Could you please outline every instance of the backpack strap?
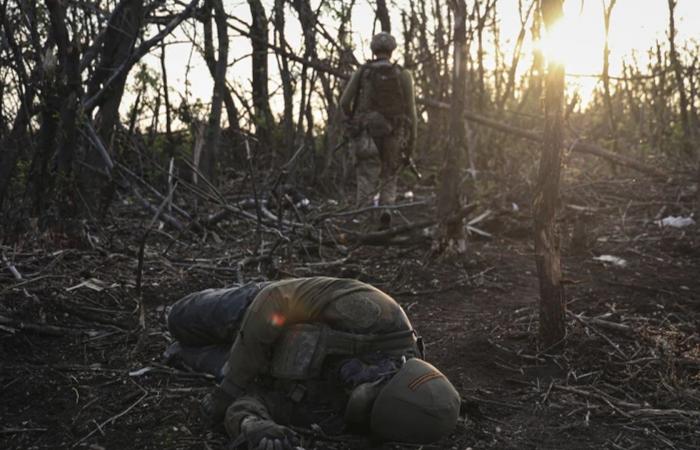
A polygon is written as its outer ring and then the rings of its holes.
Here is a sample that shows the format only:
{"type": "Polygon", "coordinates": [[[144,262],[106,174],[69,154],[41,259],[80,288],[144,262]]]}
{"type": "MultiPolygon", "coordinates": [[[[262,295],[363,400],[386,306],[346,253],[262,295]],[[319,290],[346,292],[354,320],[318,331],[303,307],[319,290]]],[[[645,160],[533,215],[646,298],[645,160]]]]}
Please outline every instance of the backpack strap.
{"type": "Polygon", "coordinates": [[[401,99],[400,97],[401,104],[404,109],[408,109],[408,104],[406,100],[404,91],[403,90],[403,86],[401,80],[401,76],[403,71],[403,67],[397,63],[396,62],[392,64],[394,68],[398,69],[399,73],[399,75],[397,78],[397,82],[400,94],[401,99]]]}
{"type": "Polygon", "coordinates": [[[362,78],[369,65],[371,61],[362,65],[360,69],[358,87],[352,102],[350,118],[354,118],[358,102],[362,88],[362,78]]]}

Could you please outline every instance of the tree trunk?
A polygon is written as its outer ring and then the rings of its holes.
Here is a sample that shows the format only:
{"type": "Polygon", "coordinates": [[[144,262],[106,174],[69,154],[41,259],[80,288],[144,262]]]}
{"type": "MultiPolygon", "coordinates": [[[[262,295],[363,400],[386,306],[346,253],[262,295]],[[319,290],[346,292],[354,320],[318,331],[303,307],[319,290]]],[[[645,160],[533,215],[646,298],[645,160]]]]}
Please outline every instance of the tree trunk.
{"type": "Polygon", "coordinates": [[[390,17],[386,3],[386,0],[377,0],[377,6],[376,17],[379,21],[381,26],[381,30],[384,32],[391,33],[391,26],[390,17]]]}
{"type": "MultiPolygon", "coordinates": [[[[297,130],[296,135],[299,140],[304,139],[304,144],[313,151],[314,143],[311,131],[312,123],[310,112],[314,92],[315,76],[313,70],[310,76],[307,67],[303,67],[301,73],[301,95],[300,108],[298,114],[297,130]],[[306,133],[303,125],[306,118],[306,133]]],[[[316,37],[316,31],[317,19],[316,15],[311,7],[309,0],[293,0],[292,5],[297,12],[304,36],[304,57],[308,60],[317,60],[316,37]]],[[[297,146],[302,142],[296,142],[297,146]]],[[[308,153],[312,154],[316,153],[312,151],[308,153]]]]}
{"type": "MultiPolygon", "coordinates": [[[[565,336],[564,294],[561,282],[561,268],[558,237],[556,227],[556,216],[559,199],[559,187],[561,163],[561,152],[563,145],[563,118],[565,74],[563,63],[550,59],[546,76],[544,106],[545,110],[544,139],[537,182],[535,186],[533,205],[535,255],[540,287],[540,320],[539,333],[542,344],[549,349],[559,344],[565,336]]],[[[563,15],[563,0],[543,0],[541,13],[547,32],[551,32],[554,25],[563,15]]]]}
{"type": "MultiPolygon", "coordinates": [[[[289,65],[289,59],[286,54],[277,54],[278,63],[282,85],[284,105],[283,116],[283,129],[285,148],[288,159],[293,155],[295,145],[293,115],[293,98],[294,90],[292,80],[292,75],[289,65]]],[[[286,51],[288,48],[285,31],[284,0],[275,0],[274,21],[277,39],[277,46],[286,51]]]]}
{"type": "Polygon", "coordinates": [[[265,10],[260,0],[248,0],[252,18],[250,31],[252,50],[252,96],[255,115],[254,120],[258,143],[264,147],[269,146],[273,123],[273,118],[269,102],[268,79],[268,61],[267,57],[268,47],[268,23],[265,10]]]}
{"type": "Polygon", "coordinates": [[[462,151],[465,145],[465,131],[464,120],[466,76],[466,0],[453,0],[449,3],[454,15],[454,59],[448,145],[446,147],[440,174],[440,180],[437,212],[439,224],[437,247],[437,252],[447,255],[464,253],[466,249],[466,241],[462,215],[457,214],[461,210],[462,200],[461,183],[462,151]]]}
{"type": "Polygon", "coordinates": [[[672,67],[676,81],[679,98],[680,118],[684,136],[683,143],[683,147],[688,155],[694,155],[696,159],[696,180],[699,186],[696,201],[696,209],[700,215],[700,146],[697,145],[695,124],[691,120],[689,108],[689,102],[686,91],[683,72],[683,68],[678,56],[675,41],[676,34],[675,21],[675,8],[677,4],[677,0],[668,0],[669,12],[669,29],[668,36],[670,48],[670,58],[672,67]]]}
{"type": "MultiPolygon", "coordinates": [[[[222,110],[222,101],[225,88],[226,71],[228,62],[228,49],[229,45],[228,32],[226,21],[226,14],[221,0],[208,0],[205,5],[209,12],[213,12],[217,30],[218,46],[218,52],[214,78],[214,84],[212,96],[211,109],[205,134],[203,147],[204,155],[203,166],[204,172],[211,183],[216,185],[218,176],[218,152],[221,130],[220,125],[222,110]]],[[[205,18],[205,27],[209,27],[209,43],[208,48],[211,48],[211,23],[210,18],[205,18]]]]}
{"type": "MultiPolygon", "coordinates": [[[[94,107],[99,108],[95,123],[97,133],[110,155],[117,155],[120,150],[112,145],[119,140],[113,139],[119,120],[119,111],[129,70],[120,71],[123,65],[128,64],[144,22],[144,0],[124,0],[110,17],[99,53],[99,63],[88,83],[87,97],[91,98],[99,92],[103,93],[96,102],[85,110],[90,116],[94,107]],[[119,75],[109,83],[115,74],[119,75]]],[[[91,170],[81,170],[80,183],[87,188],[83,193],[87,204],[96,208],[100,217],[105,217],[114,198],[116,186],[110,181],[106,182],[96,178],[91,170]]],[[[107,170],[105,162],[98,152],[88,151],[85,156],[86,163],[90,166],[107,170]]]]}
{"type": "Polygon", "coordinates": [[[68,34],[65,11],[66,6],[57,0],[47,0],[47,6],[50,14],[51,34],[58,48],[59,69],[57,76],[56,89],[62,101],[59,113],[59,127],[56,137],[55,147],[56,151],[54,162],[57,172],[54,180],[50,180],[50,192],[47,196],[55,202],[58,212],[58,217],[61,221],[59,228],[69,226],[62,231],[74,230],[68,223],[78,219],[78,207],[73,169],[75,157],[75,150],[78,145],[77,120],[82,83],[80,75],[80,64],[79,45],[75,36],[72,41],[68,34]]]}
{"type": "Polygon", "coordinates": [[[670,48],[670,58],[672,67],[676,81],[679,98],[680,119],[684,135],[684,148],[689,154],[693,155],[693,139],[691,125],[689,118],[689,104],[685,87],[683,71],[682,65],[678,57],[675,41],[676,32],[675,23],[675,8],[678,0],[668,0],[669,10],[669,27],[668,36],[670,48]]]}
{"type": "MultiPolygon", "coordinates": [[[[89,98],[100,89],[101,85],[107,81],[130,57],[143,24],[144,16],[143,0],[126,0],[124,8],[119,13],[112,17],[100,54],[100,63],[95,72],[95,76],[91,79],[88,94],[89,98]]],[[[105,144],[110,145],[112,134],[119,118],[119,108],[128,74],[127,70],[109,86],[108,91],[101,99],[97,106],[99,106],[99,121],[97,131],[105,144]]],[[[102,163],[99,158],[92,162],[101,167],[102,163]]]]}
{"type": "MultiPolygon", "coordinates": [[[[224,77],[220,92],[222,97],[228,120],[232,151],[234,151],[242,149],[241,142],[240,115],[235,103],[230,89],[226,82],[226,77],[224,77]]],[[[217,71],[220,67],[217,61],[214,48],[211,24],[211,9],[203,16],[204,44],[204,52],[203,56],[212,79],[216,81],[217,75],[217,71]]],[[[237,160],[235,153],[228,160],[233,161],[237,160]]],[[[228,33],[222,38],[226,39],[225,45],[228,46],[228,33]]]]}
{"type": "MultiPolygon", "coordinates": [[[[609,66],[610,68],[609,30],[612,11],[616,3],[616,0],[610,0],[608,5],[604,3],[604,30],[605,38],[603,56],[603,69],[602,78],[604,90],[604,99],[607,116],[609,137],[611,141],[611,149],[617,153],[617,127],[613,109],[610,85],[609,66]]],[[[612,167],[614,171],[616,166],[613,163],[612,167]]]]}

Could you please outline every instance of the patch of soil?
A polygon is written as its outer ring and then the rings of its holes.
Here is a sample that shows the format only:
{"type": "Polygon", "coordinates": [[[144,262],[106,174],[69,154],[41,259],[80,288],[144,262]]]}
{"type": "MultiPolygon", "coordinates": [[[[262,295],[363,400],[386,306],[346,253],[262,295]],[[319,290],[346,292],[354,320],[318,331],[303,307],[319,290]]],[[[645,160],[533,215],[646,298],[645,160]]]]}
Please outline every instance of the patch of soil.
{"type": "MultiPolygon", "coordinates": [[[[356,247],[331,243],[321,245],[296,237],[292,242],[280,241],[279,233],[265,229],[263,247],[258,247],[254,227],[241,220],[223,221],[209,234],[153,232],[146,243],[142,298],[146,313],[146,330],[138,328],[139,302],[134,285],[142,227],[151,217],[133,207],[124,206],[100,232],[101,241],[86,249],[59,248],[48,236],[36,236],[2,249],[24,278],[16,281],[6,269],[0,276],[0,449],[74,448],[205,449],[226,448],[227,437],[203,424],[198,412],[200,399],[215,383],[208,377],[163,366],[160,354],[171,340],[164,323],[165,307],[189,292],[239,281],[313,275],[352,276],[374,284],[399,300],[427,344],[427,359],[446,373],[463,396],[465,413],[452,436],[423,449],[700,448],[700,371],[700,233],[697,226],[680,229],[664,229],[654,223],[660,203],[684,214],[689,206],[676,202],[674,186],[648,184],[644,201],[633,196],[639,185],[635,180],[610,180],[569,186],[564,191],[561,231],[568,308],[566,341],[562,352],[548,353],[537,346],[538,287],[530,237],[528,211],[497,210],[477,226],[494,234],[490,240],[474,235],[466,255],[446,260],[432,259],[428,242],[418,234],[398,246],[356,247]],[[570,198],[587,212],[584,240],[573,246],[571,236],[581,215],[568,207],[570,198]],[[626,260],[617,266],[593,258],[609,254],[626,260]],[[255,248],[276,249],[272,257],[256,259],[255,248]]],[[[316,437],[305,439],[306,449],[366,448],[367,442],[329,441],[316,437]]],[[[359,228],[349,216],[326,221],[327,230],[359,228]]],[[[431,213],[419,207],[403,211],[407,220],[414,221],[431,213]]],[[[375,448],[416,448],[389,444],[375,448]]]]}

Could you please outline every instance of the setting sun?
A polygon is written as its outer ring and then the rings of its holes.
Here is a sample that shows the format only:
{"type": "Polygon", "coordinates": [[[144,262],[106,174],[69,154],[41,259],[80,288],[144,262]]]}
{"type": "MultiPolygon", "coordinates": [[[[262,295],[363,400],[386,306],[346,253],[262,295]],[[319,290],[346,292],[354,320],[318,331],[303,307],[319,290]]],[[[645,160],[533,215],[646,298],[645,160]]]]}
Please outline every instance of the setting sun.
{"type": "MultiPolygon", "coordinates": [[[[589,101],[593,90],[603,69],[603,55],[605,40],[603,1],[566,1],[564,5],[564,16],[550,33],[544,33],[540,43],[532,43],[534,48],[539,48],[547,58],[554,58],[566,65],[568,92],[578,91],[584,105],[589,101]]],[[[611,19],[609,34],[610,60],[610,76],[622,76],[623,61],[629,62],[634,59],[643,65],[648,61],[647,51],[658,41],[665,42],[665,34],[668,21],[668,12],[666,2],[645,2],[625,0],[618,0],[613,9],[611,19]]],[[[682,13],[678,21],[679,37],[685,39],[692,37],[683,17],[692,17],[692,13],[697,13],[698,5],[693,2],[679,2],[678,8],[682,13]]]]}

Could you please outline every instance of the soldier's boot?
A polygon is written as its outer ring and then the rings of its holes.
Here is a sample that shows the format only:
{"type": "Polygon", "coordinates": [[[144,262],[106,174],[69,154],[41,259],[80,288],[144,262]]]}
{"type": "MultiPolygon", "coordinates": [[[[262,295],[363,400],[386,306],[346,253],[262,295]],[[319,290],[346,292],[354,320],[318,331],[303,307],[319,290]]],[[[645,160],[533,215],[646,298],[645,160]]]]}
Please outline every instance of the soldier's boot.
{"type": "Polygon", "coordinates": [[[224,371],[223,369],[228,358],[228,354],[230,349],[230,345],[225,346],[221,345],[195,346],[189,346],[183,345],[178,341],[174,341],[166,350],[163,355],[166,364],[178,368],[183,368],[199,372],[207,373],[215,376],[218,382],[224,378],[224,371]]]}

